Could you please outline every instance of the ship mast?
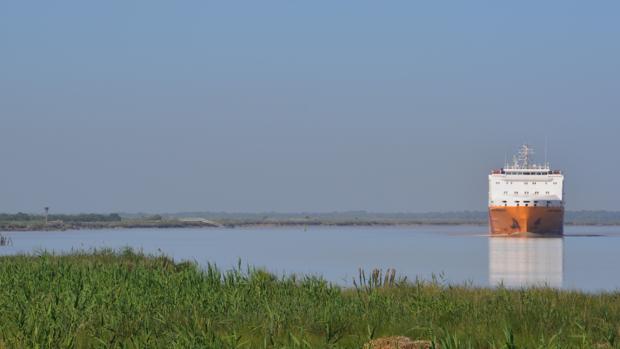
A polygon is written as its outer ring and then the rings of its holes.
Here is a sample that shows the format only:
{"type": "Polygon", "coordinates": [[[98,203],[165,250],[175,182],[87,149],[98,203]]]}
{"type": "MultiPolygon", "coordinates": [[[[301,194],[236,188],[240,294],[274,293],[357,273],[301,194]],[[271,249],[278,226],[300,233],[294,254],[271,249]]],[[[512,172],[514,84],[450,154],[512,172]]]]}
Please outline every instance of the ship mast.
{"type": "Polygon", "coordinates": [[[533,148],[527,144],[523,144],[520,149],[519,151],[518,158],[520,167],[526,169],[530,167],[530,159],[534,152],[533,148]]]}
{"type": "Polygon", "coordinates": [[[535,152],[533,147],[528,144],[524,144],[519,147],[517,154],[512,157],[512,160],[507,166],[508,169],[522,170],[539,169],[544,170],[549,170],[549,165],[545,160],[545,164],[536,164],[534,161],[534,156],[535,152]]]}

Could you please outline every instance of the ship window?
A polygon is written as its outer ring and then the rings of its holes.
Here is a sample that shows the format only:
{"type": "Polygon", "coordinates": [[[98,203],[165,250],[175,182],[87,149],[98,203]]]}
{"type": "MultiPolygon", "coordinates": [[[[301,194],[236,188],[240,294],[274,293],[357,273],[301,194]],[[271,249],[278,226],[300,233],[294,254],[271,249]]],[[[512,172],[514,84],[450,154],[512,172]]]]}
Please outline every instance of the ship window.
{"type": "Polygon", "coordinates": [[[504,191],[504,195],[508,195],[508,192],[506,191],[504,191]]]}
{"type": "Polygon", "coordinates": [[[556,183],[558,182],[553,182],[554,185],[558,184],[556,183]]]}
{"type": "Polygon", "coordinates": [[[525,185],[528,185],[528,182],[524,182],[525,185]]]}
{"type": "Polygon", "coordinates": [[[514,194],[517,195],[518,195],[518,191],[515,191],[514,194]]]}
{"type": "Polygon", "coordinates": [[[549,194],[551,193],[548,191],[546,191],[547,196],[549,194]]]}
{"type": "Polygon", "coordinates": [[[539,192],[537,191],[533,194],[538,195],[539,195],[539,192]]]}
{"type": "Polygon", "coordinates": [[[525,203],[526,208],[529,204],[525,203]]]}
{"type": "Polygon", "coordinates": [[[536,182],[532,182],[533,185],[536,185],[536,182]]]}
{"type": "Polygon", "coordinates": [[[527,191],[523,193],[526,195],[529,195],[529,192],[527,191]]]}
{"type": "Polygon", "coordinates": [[[496,182],[496,184],[500,184],[500,182],[496,182]]]}

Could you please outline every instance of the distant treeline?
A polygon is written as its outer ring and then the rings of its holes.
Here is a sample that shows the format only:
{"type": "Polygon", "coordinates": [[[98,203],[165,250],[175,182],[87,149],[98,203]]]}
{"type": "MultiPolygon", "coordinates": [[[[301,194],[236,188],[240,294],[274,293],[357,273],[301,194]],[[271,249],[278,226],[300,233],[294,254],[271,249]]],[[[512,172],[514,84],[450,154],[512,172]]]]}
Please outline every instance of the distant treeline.
{"type": "MultiPolygon", "coordinates": [[[[199,212],[186,212],[171,214],[162,214],[162,216],[173,218],[192,217],[199,217],[220,222],[231,221],[243,221],[266,222],[277,221],[281,222],[306,220],[333,223],[345,222],[350,223],[360,222],[409,223],[452,224],[487,224],[489,214],[485,211],[461,211],[414,213],[377,213],[362,211],[345,211],[343,212],[333,212],[321,213],[311,212],[289,213],[268,212],[260,213],[199,212]]],[[[616,211],[594,210],[582,210],[580,211],[566,211],[565,218],[565,224],[582,225],[620,225],[620,212],[616,211]]]]}
{"type": "MultiPolygon", "coordinates": [[[[232,225],[275,224],[279,225],[300,224],[334,225],[415,224],[486,224],[488,219],[488,213],[484,211],[464,211],[442,212],[412,213],[377,213],[362,211],[347,211],[341,212],[315,213],[311,212],[289,213],[268,212],[260,213],[195,212],[187,212],[157,215],[147,214],[126,214],[122,213],[102,214],[87,213],[81,214],[53,214],[48,217],[48,221],[61,221],[68,224],[77,223],[107,223],[122,222],[126,223],[153,222],[159,221],[166,222],[177,221],[182,218],[202,218],[214,221],[224,225],[232,225]]],[[[567,211],[565,217],[565,223],[569,225],[620,225],[620,212],[616,211],[590,210],[567,211]]],[[[37,214],[18,213],[14,214],[0,213],[0,225],[4,224],[21,223],[26,224],[42,222],[45,216],[37,214]]]]}
{"type": "Polygon", "coordinates": [[[199,217],[208,219],[253,220],[293,220],[297,219],[332,220],[434,220],[450,221],[455,220],[461,221],[466,220],[477,221],[481,219],[486,219],[488,213],[480,211],[431,212],[423,213],[379,213],[363,211],[340,211],[338,212],[309,212],[289,213],[271,212],[249,213],[209,212],[184,212],[169,214],[163,214],[163,216],[179,218],[188,217],[199,217]]]}
{"type": "Polygon", "coordinates": [[[565,215],[565,222],[569,224],[584,225],[616,225],[620,224],[620,212],[615,211],[593,210],[582,210],[580,211],[567,211],[565,215]]]}
{"type": "MultiPolygon", "coordinates": [[[[47,216],[49,221],[76,222],[118,222],[122,220],[122,218],[118,213],[106,214],[94,214],[55,214],[47,216]]],[[[0,222],[28,222],[41,221],[46,218],[42,215],[38,215],[22,213],[11,214],[0,213],[0,222]]]]}

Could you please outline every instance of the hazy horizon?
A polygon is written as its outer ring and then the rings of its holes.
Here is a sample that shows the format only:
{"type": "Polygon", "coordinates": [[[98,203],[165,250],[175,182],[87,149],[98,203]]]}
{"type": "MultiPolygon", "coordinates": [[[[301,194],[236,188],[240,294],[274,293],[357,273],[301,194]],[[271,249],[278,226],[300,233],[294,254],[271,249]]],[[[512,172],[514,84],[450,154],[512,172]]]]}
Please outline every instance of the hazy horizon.
{"type": "Polygon", "coordinates": [[[593,3],[567,1],[503,3],[478,1],[457,4],[359,1],[349,4],[325,1],[237,3],[148,1],[91,3],[76,1],[38,2],[7,1],[0,4],[0,131],[0,212],[40,212],[49,205],[54,213],[102,212],[331,212],[335,211],[410,212],[485,211],[488,173],[525,142],[533,144],[542,163],[546,139],[550,164],[566,173],[566,209],[620,211],[617,150],[620,146],[620,100],[617,87],[620,81],[619,2],[605,1],[593,3]]]}

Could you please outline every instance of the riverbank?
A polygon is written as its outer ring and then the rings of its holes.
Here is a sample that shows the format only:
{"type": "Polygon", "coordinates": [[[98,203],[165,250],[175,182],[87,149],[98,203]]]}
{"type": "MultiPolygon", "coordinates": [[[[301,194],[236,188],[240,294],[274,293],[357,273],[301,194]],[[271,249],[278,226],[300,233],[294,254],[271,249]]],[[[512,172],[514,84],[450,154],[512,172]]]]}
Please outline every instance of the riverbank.
{"type": "Polygon", "coordinates": [[[332,227],[337,226],[405,226],[409,225],[413,226],[426,225],[481,225],[487,223],[477,222],[472,223],[468,222],[459,223],[445,222],[401,222],[379,221],[344,222],[296,221],[271,221],[267,222],[255,221],[233,221],[229,220],[218,222],[213,221],[209,222],[197,221],[169,220],[148,221],[144,220],[125,220],[118,222],[53,222],[46,224],[43,222],[18,222],[0,223],[0,232],[39,231],[93,230],[102,229],[128,229],[151,228],[157,229],[180,228],[206,228],[221,227],[230,228],[253,227],[286,227],[297,226],[301,227],[318,226],[332,227]]]}
{"type": "MultiPolygon", "coordinates": [[[[148,228],[155,229],[186,228],[213,228],[217,227],[232,228],[273,227],[354,227],[425,226],[458,226],[462,225],[481,226],[487,226],[488,221],[462,221],[406,220],[400,221],[386,220],[333,221],[287,220],[252,221],[245,220],[195,221],[187,221],[174,219],[166,220],[124,220],[116,222],[61,222],[57,221],[46,224],[42,221],[28,222],[0,222],[0,232],[48,231],[87,230],[110,229],[144,229],[148,228]]],[[[620,223],[610,223],[604,224],[598,223],[579,224],[566,221],[565,226],[620,226],[620,223]]]]}
{"type": "Polygon", "coordinates": [[[0,222],[0,231],[7,232],[32,231],[56,231],[77,230],[116,229],[160,228],[162,229],[171,228],[191,228],[212,227],[219,226],[213,224],[201,222],[190,222],[178,220],[123,220],[114,222],[71,222],[53,221],[46,224],[44,221],[24,222],[0,222]]]}
{"type": "MultiPolygon", "coordinates": [[[[369,213],[355,212],[316,213],[208,213],[192,212],[158,215],[138,214],[60,214],[47,216],[20,213],[14,214],[0,214],[0,231],[53,231],[91,229],[174,228],[233,227],[279,227],[302,226],[408,226],[431,225],[487,225],[488,219],[486,212],[476,211],[421,213],[369,213]]],[[[565,226],[620,226],[620,213],[607,211],[567,211],[565,217],[565,226]]]]}
{"type": "Polygon", "coordinates": [[[464,216],[450,218],[445,216],[431,217],[402,217],[398,215],[371,215],[362,213],[354,215],[349,213],[323,214],[310,215],[306,214],[228,214],[224,213],[214,214],[180,214],[158,215],[136,214],[88,214],[66,215],[52,215],[46,218],[42,215],[19,214],[0,214],[0,231],[56,231],[73,230],[153,228],[164,229],[168,228],[241,227],[280,227],[303,226],[376,226],[431,225],[477,225],[486,224],[486,220],[464,216]]]}
{"type": "Polygon", "coordinates": [[[371,339],[386,336],[405,336],[415,339],[431,340],[445,348],[467,347],[488,348],[556,347],[561,348],[610,348],[616,346],[620,321],[620,293],[587,294],[579,292],[539,288],[521,290],[493,289],[448,285],[435,281],[410,282],[398,278],[396,272],[360,274],[353,288],[340,288],[316,277],[294,276],[279,278],[260,270],[240,267],[224,273],[212,266],[203,271],[192,263],[175,263],[168,258],[147,256],[128,251],[117,253],[101,251],[94,254],[19,256],[0,257],[0,329],[0,345],[8,347],[194,347],[217,348],[360,348],[371,339]]]}

